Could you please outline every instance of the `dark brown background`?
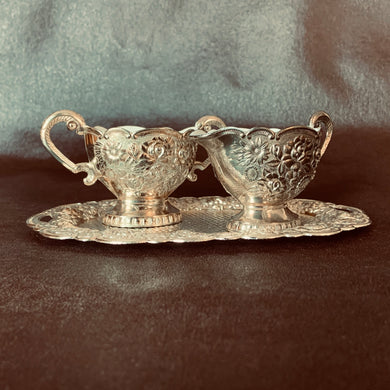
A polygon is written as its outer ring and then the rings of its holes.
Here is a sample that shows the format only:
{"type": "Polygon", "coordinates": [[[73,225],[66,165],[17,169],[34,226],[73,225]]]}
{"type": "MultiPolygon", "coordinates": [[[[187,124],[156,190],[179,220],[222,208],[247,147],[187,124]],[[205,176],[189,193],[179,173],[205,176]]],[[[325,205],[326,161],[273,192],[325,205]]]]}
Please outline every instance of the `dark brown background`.
{"type": "MultiPolygon", "coordinates": [[[[0,389],[67,389],[71,388],[138,389],[206,388],[235,389],[263,388],[368,389],[389,388],[390,296],[389,194],[390,132],[386,129],[345,129],[337,129],[326,154],[320,164],[317,176],[302,196],[363,208],[374,221],[369,227],[329,237],[313,237],[255,241],[210,242],[206,243],[116,246],[46,239],[29,230],[23,222],[31,215],[60,204],[111,197],[100,183],[92,187],[82,186],[82,175],[71,175],[52,160],[3,160],[1,166],[1,220],[0,351],[0,389]]],[[[196,183],[186,183],[175,195],[206,195],[224,192],[208,170],[196,183]]]]}

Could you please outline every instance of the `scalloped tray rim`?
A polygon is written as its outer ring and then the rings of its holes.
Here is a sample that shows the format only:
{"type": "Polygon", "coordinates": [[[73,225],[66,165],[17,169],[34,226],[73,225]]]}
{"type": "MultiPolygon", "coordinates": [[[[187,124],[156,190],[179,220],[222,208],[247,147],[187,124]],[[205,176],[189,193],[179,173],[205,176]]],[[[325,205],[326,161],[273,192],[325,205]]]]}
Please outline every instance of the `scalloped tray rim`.
{"type": "MultiPolygon", "coordinates": [[[[252,240],[272,239],[284,237],[289,238],[293,238],[307,236],[329,236],[367,226],[371,224],[370,218],[361,210],[354,207],[334,204],[330,202],[326,202],[306,199],[293,199],[288,202],[290,206],[302,202],[312,202],[319,205],[327,206],[333,209],[345,210],[345,211],[358,213],[362,218],[361,222],[351,223],[341,227],[328,231],[322,231],[315,229],[306,231],[298,232],[293,229],[287,229],[278,233],[266,235],[250,235],[246,232],[230,232],[226,230],[213,233],[197,232],[186,238],[169,236],[162,239],[156,239],[156,237],[146,237],[154,234],[146,235],[145,239],[133,241],[127,238],[122,240],[109,238],[106,239],[97,237],[93,238],[73,234],[65,234],[64,229],[52,229],[41,219],[48,216],[54,219],[52,215],[66,208],[76,209],[81,206],[89,205],[98,208],[99,205],[116,201],[114,200],[90,201],[80,203],[76,203],[61,205],[51,208],[36,214],[27,219],[26,224],[35,231],[45,237],[60,240],[65,240],[72,239],[84,242],[96,242],[115,245],[136,244],[148,243],[151,244],[173,242],[171,243],[204,242],[214,240],[235,240],[239,239],[252,240]]],[[[179,204],[187,203],[187,208],[182,206],[183,220],[185,217],[185,213],[197,211],[216,212],[222,213],[227,210],[241,210],[242,206],[231,197],[211,196],[206,196],[202,197],[194,197],[168,198],[177,208],[179,204]],[[210,209],[206,207],[199,209],[190,208],[197,202],[201,203],[203,201],[206,205],[210,202],[214,202],[216,206],[210,209]]],[[[141,230],[153,233],[162,228],[144,228],[141,230]]],[[[125,232],[129,228],[112,228],[103,226],[105,231],[109,231],[113,229],[118,229],[125,232]]],[[[185,230],[179,228],[174,231],[176,233],[184,232],[185,230]]]]}

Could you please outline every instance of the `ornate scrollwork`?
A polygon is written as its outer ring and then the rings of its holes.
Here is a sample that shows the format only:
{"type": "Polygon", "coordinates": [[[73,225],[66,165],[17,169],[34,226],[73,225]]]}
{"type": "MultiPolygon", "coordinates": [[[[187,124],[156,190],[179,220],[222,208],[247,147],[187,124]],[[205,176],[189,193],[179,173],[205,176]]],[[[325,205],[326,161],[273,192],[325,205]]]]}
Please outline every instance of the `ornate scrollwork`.
{"type": "Polygon", "coordinates": [[[209,115],[206,115],[201,118],[196,122],[195,127],[196,129],[205,131],[206,132],[210,131],[214,129],[220,129],[226,127],[226,125],[223,120],[218,117],[209,115]]]}
{"type": "Polygon", "coordinates": [[[80,135],[87,133],[91,129],[86,125],[82,116],[70,110],[62,110],[54,113],[47,118],[43,123],[41,130],[41,139],[43,144],[46,148],[62,165],[73,173],[86,172],[87,176],[84,180],[85,185],[90,185],[94,184],[100,175],[93,164],[89,162],[75,164],[56,147],[51,138],[50,133],[53,127],[60,122],[65,122],[68,130],[73,131],[80,135]]]}

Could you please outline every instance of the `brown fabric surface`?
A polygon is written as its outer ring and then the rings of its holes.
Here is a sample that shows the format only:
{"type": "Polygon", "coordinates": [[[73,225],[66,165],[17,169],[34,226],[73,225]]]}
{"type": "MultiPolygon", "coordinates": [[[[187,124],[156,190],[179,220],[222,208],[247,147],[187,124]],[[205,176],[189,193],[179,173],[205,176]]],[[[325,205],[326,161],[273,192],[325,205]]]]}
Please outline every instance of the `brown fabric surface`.
{"type": "MultiPolygon", "coordinates": [[[[80,175],[72,175],[54,161],[12,160],[5,158],[1,161],[0,218],[1,249],[0,272],[0,389],[274,389],[389,389],[390,346],[389,234],[390,228],[389,195],[390,129],[344,129],[336,132],[327,152],[320,164],[316,178],[301,197],[316,199],[363,208],[374,221],[370,227],[329,237],[312,237],[263,241],[245,241],[121,246],[50,240],[37,235],[26,227],[25,219],[31,215],[60,204],[109,198],[110,194],[100,185],[84,187],[80,175]]],[[[176,196],[224,194],[209,170],[195,183],[188,183],[179,189],[176,196]]]]}

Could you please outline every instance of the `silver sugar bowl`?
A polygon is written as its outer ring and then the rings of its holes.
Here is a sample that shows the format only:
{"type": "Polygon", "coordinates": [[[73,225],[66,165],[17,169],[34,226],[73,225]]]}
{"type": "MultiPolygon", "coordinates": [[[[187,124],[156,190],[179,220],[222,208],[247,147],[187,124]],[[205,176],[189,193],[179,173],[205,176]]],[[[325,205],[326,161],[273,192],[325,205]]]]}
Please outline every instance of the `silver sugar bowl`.
{"type": "Polygon", "coordinates": [[[287,201],[295,197],[302,192],[315,175],[317,166],[329,143],[333,132],[333,125],[329,115],[321,111],[312,115],[308,126],[294,126],[283,129],[260,127],[250,128],[227,127],[220,118],[212,116],[205,116],[196,123],[197,133],[193,135],[197,142],[207,150],[216,176],[228,193],[234,196],[243,206],[243,210],[228,223],[227,227],[229,231],[249,232],[253,229],[258,231],[275,232],[297,225],[301,223],[298,215],[289,209],[287,201]]]}

